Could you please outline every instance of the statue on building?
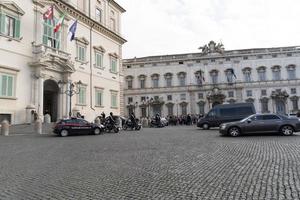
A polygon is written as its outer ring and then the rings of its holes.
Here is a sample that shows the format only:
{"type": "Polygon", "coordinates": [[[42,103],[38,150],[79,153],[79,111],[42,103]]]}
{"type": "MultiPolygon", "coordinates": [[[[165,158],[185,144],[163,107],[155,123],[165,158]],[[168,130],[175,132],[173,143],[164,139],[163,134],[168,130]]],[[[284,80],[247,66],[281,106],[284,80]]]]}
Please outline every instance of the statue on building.
{"type": "Polygon", "coordinates": [[[202,54],[205,55],[213,53],[218,53],[223,54],[225,49],[223,44],[222,43],[218,43],[218,44],[213,41],[210,41],[210,42],[202,47],[198,48],[201,50],[202,50],[202,54]]]}

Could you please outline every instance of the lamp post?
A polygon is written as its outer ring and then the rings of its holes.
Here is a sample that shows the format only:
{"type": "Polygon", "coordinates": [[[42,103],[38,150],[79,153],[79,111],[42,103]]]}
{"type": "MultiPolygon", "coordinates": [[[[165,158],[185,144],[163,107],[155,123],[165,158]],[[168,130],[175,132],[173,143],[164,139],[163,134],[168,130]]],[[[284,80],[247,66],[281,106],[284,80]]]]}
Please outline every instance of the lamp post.
{"type": "Polygon", "coordinates": [[[134,107],[134,114],[136,117],[136,107],[138,106],[138,102],[135,102],[133,109],[134,107]]]}
{"type": "MultiPolygon", "coordinates": [[[[78,82],[73,82],[75,83],[69,82],[69,89],[68,89],[65,91],[60,92],[63,93],[70,97],[69,106],[69,116],[71,119],[72,113],[72,96],[76,94],[79,94],[80,92],[80,88],[82,84],[83,83],[79,80],[78,82]]],[[[63,84],[63,82],[62,81],[58,81],[58,85],[59,85],[61,89],[61,87],[63,84]]]]}
{"type": "Polygon", "coordinates": [[[150,105],[153,101],[153,98],[146,97],[146,101],[148,109],[148,120],[150,117],[150,105]]]}

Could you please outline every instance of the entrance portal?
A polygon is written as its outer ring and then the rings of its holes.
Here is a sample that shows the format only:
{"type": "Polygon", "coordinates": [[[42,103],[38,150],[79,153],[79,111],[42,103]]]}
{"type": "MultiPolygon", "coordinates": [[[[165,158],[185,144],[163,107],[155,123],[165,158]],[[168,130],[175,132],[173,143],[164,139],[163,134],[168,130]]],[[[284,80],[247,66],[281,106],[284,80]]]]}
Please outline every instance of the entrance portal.
{"type": "Polygon", "coordinates": [[[279,114],[285,114],[286,112],[285,106],[285,102],[282,100],[276,100],[276,113],[279,114]]]}
{"type": "Polygon", "coordinates": [[[46,80],[44,83],[44,100],[43,115],[48,114],[51,116],[51,120],[52,122],[56,122],[57,121],[58,109],[58,95],[59,89],[58,85],[55,81],[51,80],[46,80]]]}

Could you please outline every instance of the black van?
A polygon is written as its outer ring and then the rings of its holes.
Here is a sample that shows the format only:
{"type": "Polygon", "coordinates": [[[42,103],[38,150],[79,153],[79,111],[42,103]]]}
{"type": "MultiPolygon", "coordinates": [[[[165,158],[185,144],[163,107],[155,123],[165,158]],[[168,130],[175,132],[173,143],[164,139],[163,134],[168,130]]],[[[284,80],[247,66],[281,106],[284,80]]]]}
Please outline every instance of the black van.
{"type": "Polygon", "coordinates": [[[226,104],[218,105],[211,109],[204,117],[199,119],[197,123],[197,127],[200,127],[204,129],[208,129],[211,127],[218,127],[223,123],[229,122],[238,121],[246,117],[256,113],[253,103],[235,103],[233,104],[226,104]]]}

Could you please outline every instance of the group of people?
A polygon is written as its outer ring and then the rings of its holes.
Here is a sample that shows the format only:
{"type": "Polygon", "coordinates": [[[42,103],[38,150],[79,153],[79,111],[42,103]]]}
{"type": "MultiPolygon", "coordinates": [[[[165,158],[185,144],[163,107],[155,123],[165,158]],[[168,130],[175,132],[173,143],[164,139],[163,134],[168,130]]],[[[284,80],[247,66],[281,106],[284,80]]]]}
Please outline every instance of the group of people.
{"type": "Polygon", "coordinates": [[[196,124],[198,119],[203,116],[201,115],[193,115],[187,114],[189,115],[176,116],[168,116],[167,119],[170,125],[191,125],[196,124]]]}

